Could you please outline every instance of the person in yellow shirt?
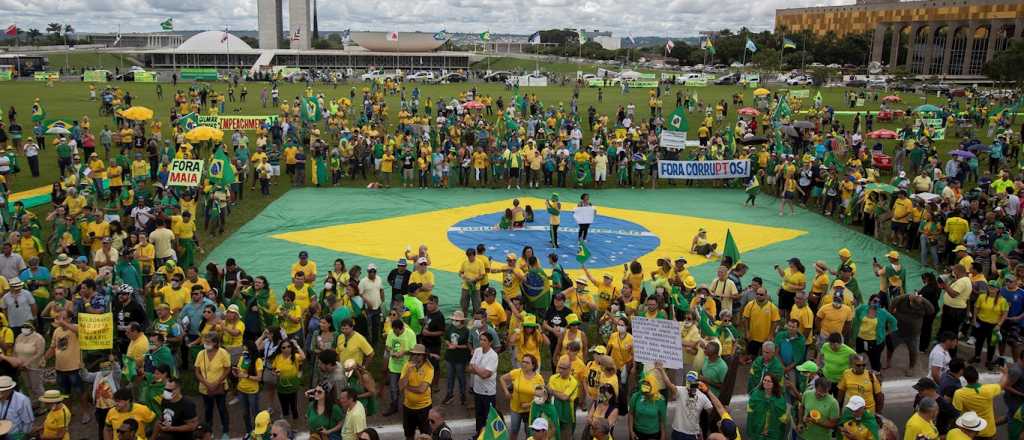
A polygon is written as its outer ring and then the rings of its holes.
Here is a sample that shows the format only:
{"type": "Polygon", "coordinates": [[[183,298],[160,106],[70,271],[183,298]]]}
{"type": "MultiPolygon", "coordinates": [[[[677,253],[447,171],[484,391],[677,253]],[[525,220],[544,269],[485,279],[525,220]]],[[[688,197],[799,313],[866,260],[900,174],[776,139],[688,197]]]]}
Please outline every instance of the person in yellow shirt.
{"type": "Polygon", "coordinates": [[[819,328],[820,342],[826,340],[831,333],[838,333],[847,335],[853,319],[854,315],[852,308],[844,303],[844,297],[841,295],[833,295],[831,304],[826,304],[823,300],[816,314],[817,320],[817,327],[819,328]]]}
{"type": "Polygon", "coordinates": [[[791,258],[787,260],[788,266],[784,269],[777,265],[774,267],[779,276],[782,278],[782,285],[777,293],[778,301],[778,306],[783,313],[783,318],[787,318],[785,316],[792,307],[794,298],[797,292],[805,290],[806,284],[805,268],[799,258],[791,258]]]}
{"type": "Polygon", "coordinates": [[[483,301],[480,306],[487,314],[487,319],[495,329],[497,329],[505,326],[508,320],[507,314],[502,304],[496,301],[496,293],[495,289],[488,287],[483,291],[483,301]]]}
{"type": "Polygon", "coordinates": [[[995,406],[994,400],[1004,392],[999,383],[1008,383],[1007,369],[1003,366],[1001,380],[993,384],[979,384],[979,373],[976,366],[972,365],[965,368],[963,378],[967,381],[967,385],[955,391],[952,400],[953,407],[962,413],[972,412],[976,413],[978,418],[984,421],[986,426],[978,432],[978,437],[995,438],[997,432],[995,406]]]}
{"type": "Polygon", "coordinates": [[[231,370],[231,357],[227,350],[221,347],[219,333],[211,332],[203,335],[203,350],[197,354],[194,365],[195,369],[195,377],[198,383],[199,391],[203,398],[207,413],[212,415],[206,422],[212,425],[213,421],[211,405],[215,405],[220,418],[223,433],[229,432],[230,424],[225,399],[228,388],[228,377],[231,370]]]}
{"type": "Polygon", "coordinates": [[[307,251],[304,250],[299,252],[298,257],[298,261],[291,266],[291,276],[294,277],[300,273],[304,274],[303,279],[305,283],[312,283],[315,281],[317,274],[317,266],[316,262],[310,259],[307,251]]]}
{"type": "Polygon", "coordinates": [[[415,289],[411,289],[413,294],[423,303],[427,303],[432,293],[435,283],[435,278],[433,273],[428,270],[429,260],[425,257],[419,257],[416,261],[416,267],[410,276],[409,282],[410,288],[415,285],[415,289]]]}
{"type": "Polygon", "coordinates": [[[336,350],[340,359],[352,359],[356,361],[358,365],[363,365],[366,359],[373,357],[374,351],[363,335],[354,330],[355,323],[350,317],[341,322],[340,327],[340,332],[337,339],[336,350]]]}
{"type": "Polygon", "coordinates": [[[766,289],[760,288],[755,292],[755,300],[747,303],[742,312],[743,324],[748,341],[746,353],[761,353],[761,345],[773,337],[774,331],[781,318],[779,308],[769,300],[766,289]]]}
{"type": "Polygon", "coordinates": [[[869,411],[876,412],[880,412],[877,403],[882,394],[881,383],[872,371],[866,369],[868,360],[864,354],[858,354],[851,357],[851,368],[846,369],[843,373],[841,378],[836,385],[839,391],[838,400],[841,405],[846,405],[850,398],[855,396],[859,396],[864,399],[866,407],[869,411]]]}
{"type": "Polygon", "coordinates": [[[483,259],[477,256],[477,252],[475,248],[469,248],[465,251],[467,258],[460,266],[459,273],[462,283],[460,305],[464,313],[469,313],[471,304],[473,310],[477,310],[480,306],[479,288],[486,283],[487,268],[483,259]]]}
{"type": "Polygon", "coordinates": [[[393,172],[395,157],[391,151],[385,150],[380,160],[380,178],[381,182],[385,187],[390,185],[391,179],[391,175],[393,172]]]}
{"type": "MultiPolygon", "coordinates": [[[[153,422],[156,418],[156,414],[145,405],[133,402],[132,391],[130,388],[122,388],[113,393],[113,399],[116,405],[109,410],[104,421],[104,438],[107,440],[113,440],[115,430],[119,431],[123,424],[128,420],[134,421],[137,425],[134,437],[139,440],[147,440],[145,429],[145,425],[153,422]]],[[[124,437],[118,437],[119,440],[124,437]]]]}
{"type": "Polygon", "coordinates": [[[425,346],[417,343],[409,352],[411,356],[409,361],[403,367],[399,379],[399,389],[403,395],[402,405],[403,409],[402,413],[404,433],[407,439],[413,438],[417,430],[422,434],[427,434],[433,432],[428,423],[428,413],[432,405],[431,386],[435,372],[430,362],[426,362],[427,354],[425,346]]]}
{"type": "Polygon", "coordinates": [[[974,346],[974,363],[980,362],[981,354],[983,347],[987,347],[987,365],[992,366],[996,347],[992,337],[995,330],[1001,328],[1007,317],[1009,305],[1006,299],[999,293],[1000,289],[999,283],[995,281],[988,281],[988,287],[985,293],[978,296],[974,306],[974,321],[972,326],[976,342],[974,346]]]}
{"type": "Polygon", "coordinates": [[[179,258],[180,265],[184,267],[193,267],[195,262],[195,250],[199,245],[195,232],[197,228],[191,211],[183,211],[181,215],[171,217],[172,222],[171,229],[182,251],[179,258]]]}
{"type": "Polygon", "coordinates": [[[907,422],[904,429],[904,440],[939,440],[939,434],[935,424],[935,420],[938,414],[938,405],[934,398],[924,397],[918,402],[917,410],[910,418],[907,422]]]}

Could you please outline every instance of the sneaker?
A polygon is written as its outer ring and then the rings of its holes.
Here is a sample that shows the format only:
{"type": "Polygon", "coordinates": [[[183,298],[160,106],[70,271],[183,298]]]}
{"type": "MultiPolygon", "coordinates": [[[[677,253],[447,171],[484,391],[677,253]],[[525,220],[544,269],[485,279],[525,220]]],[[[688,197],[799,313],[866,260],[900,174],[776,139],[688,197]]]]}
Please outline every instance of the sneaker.
{"type": "Polygon", "coordinates": [[[227,432],[223,432],[225,433],[222,433],[221,440],[230,440],[230,436],[227,432]]]}
{"type": "Polygon", "coordinates": [[[450,394],[446,395],[443,401],[444,406],[445,405],[448,405],[452,403],[454,400],[454,395],[450,394]]]}
{"type": "Polygon", "coordinates": [[[228,405],[235,405],[239,403],[240,401],[240,399],[236,396],[228,402],[228,405]]]}

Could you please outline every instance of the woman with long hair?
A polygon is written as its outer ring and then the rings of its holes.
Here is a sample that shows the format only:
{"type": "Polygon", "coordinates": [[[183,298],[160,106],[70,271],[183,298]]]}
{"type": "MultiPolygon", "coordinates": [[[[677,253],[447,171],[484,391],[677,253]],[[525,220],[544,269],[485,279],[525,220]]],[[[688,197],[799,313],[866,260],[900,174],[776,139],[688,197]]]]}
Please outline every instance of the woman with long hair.
{"type": "Polygon", "coordinates": [[[782,440],[786,438],[787,414],[787,404],[782,392],[782,388],[777,378],[771,375],[765,375],[757,388],[750,393],[748,404],[747,427],[746,437],[751,439],[782,440]]]}
{"type": "Polygon", "coordinates": [[[1009,306],[1007,300],[999,293],[1000,287],[995,281],[991,281],[983,293],[979,295],[974,305],[974,312],[973,333],[975,338],[973,363],[979,363],[983,347],[987,349],[986,365],[992,369],[996,346],[993,336],[994,331],[1002,326],[1008,315],[1009,306]]]}
{"type": "Polygon", "coordinates": [[[525,354],[520,363],[520,367],[511,371],[500,377],[500,390],[504,392],[509,399],[510,416],[509,439],[516,440],[521,427],[529,427],[530,421],[528,421],[530,405],[534,397],[534,391],[537,386],[544,386],[545,382],[543,377],[537,370],[539,360],[531,354],[525,354]]]}
{"type": "Polygon", "coordinates": [[[332,398],[333,394],[330,389],[329,383],[323,383],[307,391],[306,396],[311,399],[307,407],[307,421],[311,439],[328,440],[341,440],[341,429],[344,419],[344,415],[341,407],[332,398]]]}
{"type": "Polygon", "coordinates": [[[270,364],[277,377],[277,394],[282,410],[281,416],[286,417],[290,414],[293,420],[297,420],[299,416],[297,408],[297,396],[301,381],[301,367],[305,357],[299,344],[293,339],[287,339],[282,341],[276,353],[271,356],[270,364]]]}
{"type": "MultiPolygon", "coordinates": [[[[313,332],[311,336],[311,346],[313,354],[313,359],[317,359],[315,364],[320,365],[319,354],[324,351],[334,351],[337,343],[337,336],[332,321],[329,316],[318,320],[317,327],[313,332]]],[[[319,368],[313,368],[313,379],[312,383],[319,383],[323,375],[319,368]]]]}
{"type": "MultiPolygon", "coordinates": [[[[917,294],[919,294],[933,305],[935,311],[940,310],[939,301],[942,291],[938,284],[938,280],[934,273],[930,272],[925,272],[921,274],[922,285],[917,294]]],[[[921,326],[921,332],[918,350],[923,353],[927,353],[931,345],[932,333],[932,329],[936,315],[935,312],[923,318],[921,326]]]]}
{"type": "Polygon", "coordinates": [[[881,355],[886,343],[887,336],[897,330],[897,320],[881,304],[881,295],[876,293],[870,297],[867,304],[861,304],[855,311],[851,333],[856,339],[856,352],[861,353],[867,353],[873,371],[882,371],[881,355]]]}
{"type": "MultiPolygon", "coordinates": [[[[593,426],[598,419],[607,421],[608,426],[614,427],[617,420],[620,414],[616,390],[611,384],[605,383],[598,388],[598,392],[596,398],[592,401],[587,413],[587,426],[593,426]]],[[[585,429],[584,432],[589,432],[589,429],[585,429]]]]}

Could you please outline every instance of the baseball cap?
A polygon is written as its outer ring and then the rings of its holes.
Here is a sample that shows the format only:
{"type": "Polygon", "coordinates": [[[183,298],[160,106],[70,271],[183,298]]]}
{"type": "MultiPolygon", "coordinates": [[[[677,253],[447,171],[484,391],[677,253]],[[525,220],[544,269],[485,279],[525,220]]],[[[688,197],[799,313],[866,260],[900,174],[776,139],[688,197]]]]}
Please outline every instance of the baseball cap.
{"type": "Polygon", "coordinates": [[[417,264],[427,264],[428,262],[427,258],[423,257],[419,257],[417,260],[417,264]]]}
{"type": "Polygon", "coordinates": [[[936,382],[932,379],[927,377],[923,377],[917,381],[918,382],[911,387],[915,390],[920,391],[926,389],[938,389],[936,382]]]}
{"type": "Polygon", "coordinates": [[[531,423],[530,428],[535,431],[548,431],[548,424],[547,420],[542,417],[538,417],[531,423]]]}
{"type": "Polygon", "coordinates": [[[371,263],[367,265],[367,271],[377,271],[377,268],[375,264],[371,263]]]}
{"type": "Polygon", "coordinates": [[[863,397],[859,396],[852,396],[849,400],[846,406],[849,410],[856,411],[866,406],[866,402],[863,397]]]}
{"type": "Polygon", "coordinates": [[[253,433],[259,435],[265,434],[268,430],[270,424],[271,418],[270,412],[268,410],[264,410],[257,414],[254,421],[254,426],[253,433]]]}
{"type": "Polygon", "coordinates": [[[399,258],[396,264],[399,266],[407,266],[408,262],[406,258],[399,258]]]}

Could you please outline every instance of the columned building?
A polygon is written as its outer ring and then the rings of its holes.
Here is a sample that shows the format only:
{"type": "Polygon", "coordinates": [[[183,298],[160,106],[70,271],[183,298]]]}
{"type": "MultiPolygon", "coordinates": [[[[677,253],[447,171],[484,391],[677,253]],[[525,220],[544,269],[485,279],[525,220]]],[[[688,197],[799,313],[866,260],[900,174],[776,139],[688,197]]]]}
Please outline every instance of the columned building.
{"type": "Polygon", "coordinates": [[[903,66],[912,74],[943,76],[980,76],[984,65],[998,52],[1009,46],[1012,40],[1021,37],[1024,30],[1024,0],[939,0],[917,1],[879,0],[857,0],[854,5],[787,9],[776,10],[776,31],[797,33],[808,30],[818,35],[833,33],[840,38],[846,35],[870,32],[872,36],[870,60],[892,67],[903,66]]]}

